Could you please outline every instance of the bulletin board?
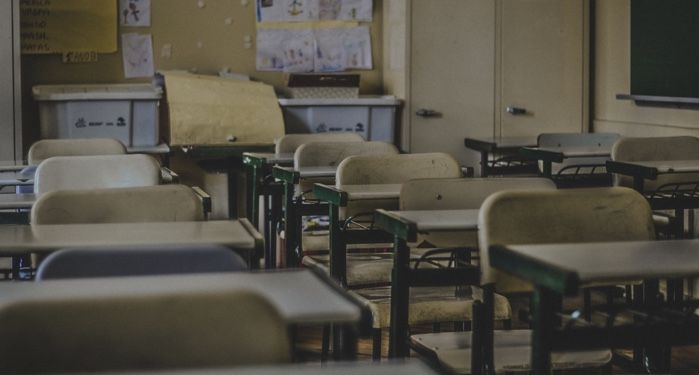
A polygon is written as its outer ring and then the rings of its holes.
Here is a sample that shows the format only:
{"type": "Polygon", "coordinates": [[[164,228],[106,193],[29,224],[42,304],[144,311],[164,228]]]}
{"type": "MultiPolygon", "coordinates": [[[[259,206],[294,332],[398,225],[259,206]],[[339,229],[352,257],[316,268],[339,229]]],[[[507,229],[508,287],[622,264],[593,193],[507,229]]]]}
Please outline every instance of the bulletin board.
{"type": "Polygon", "coordinates": [[[23,54],[42,54],[76,52],[113,53],[117,51],[117,24],[118,20],[116,0],[35,0],[21,2],[21,20],[22,24],[21,43],[21,50],[23,54]]]}

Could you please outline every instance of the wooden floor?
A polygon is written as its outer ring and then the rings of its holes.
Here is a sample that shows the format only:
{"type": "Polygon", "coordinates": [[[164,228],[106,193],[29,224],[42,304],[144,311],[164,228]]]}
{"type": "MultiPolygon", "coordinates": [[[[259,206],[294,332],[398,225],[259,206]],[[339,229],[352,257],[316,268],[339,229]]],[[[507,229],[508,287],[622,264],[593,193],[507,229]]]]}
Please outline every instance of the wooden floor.
{"type": "MultiPolygon", "coordinates": [[[[321,337],[322,331],[320,327],[304,327],[297,332],[296,345],[297,361],[304,362],[320,362],[321,350],[321,337]]],[[[681,347],[673,348],[672,355],[672,370],[670,374],[683,375],[695,375],[699,374],[699,346],[693,347],[681,347]]],[[[617,366],[613,366],[610,373],[609,369],[593,372],[588,371],[582,372],[578,371],[574,372],[559,372],[560,375],[603,374],[641,374],[641,372],[634,371],[617,366]]],[[[359,343],[358,361],[371,361],[372,343],[371,339],[361,339],[359,343]]],[[[383,360],[386,360],[388,335],[384,332],[383,341],[383,360]]],[[[413,356],[419,358],[418,354],[414,353],[413,356]]]]}

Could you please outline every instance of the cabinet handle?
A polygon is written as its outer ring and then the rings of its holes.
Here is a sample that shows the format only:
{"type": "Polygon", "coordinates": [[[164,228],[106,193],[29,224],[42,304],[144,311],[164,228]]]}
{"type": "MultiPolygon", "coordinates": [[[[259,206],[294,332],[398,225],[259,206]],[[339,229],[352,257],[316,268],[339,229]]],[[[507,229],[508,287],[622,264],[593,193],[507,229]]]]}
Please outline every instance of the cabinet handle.
{"type": "Polygon", "coordinates": [[[527,114],[527,110],[524,108],[517,107],[513,106],[510,106],[506,107],[506,112],[513,115],[522,115],[527,114]]]}
{"type": "Polygon", "coordinates": [[[443,115],[439,112],[434,110],[428,109],[419,109],[416,113],[417,116],[428,118],[435,117],[440,117],[443,115]]]}

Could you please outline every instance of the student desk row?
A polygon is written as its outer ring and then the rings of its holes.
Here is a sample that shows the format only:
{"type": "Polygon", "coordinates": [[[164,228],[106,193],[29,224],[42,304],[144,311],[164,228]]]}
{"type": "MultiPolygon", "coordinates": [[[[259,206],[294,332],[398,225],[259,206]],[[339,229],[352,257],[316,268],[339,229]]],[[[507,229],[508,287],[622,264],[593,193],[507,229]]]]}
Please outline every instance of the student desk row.
{"type": "MultiPolygon", "coordinates": [[[[25,301],[38,302],[45,301],[135,297],[144,297],[183,293],[212,293],[248,290],[258,293],[270,301],[278,311],[285,322],[290,325],[319,324],[336,324],[346,327],[341,357],[350,360],[356,356],[358,330],[366,326],[370,312],[365,310],[356,300],[324,275],[308,270],[289,270],[285,271],[239,272],[212,274],[144,276],[134,277],[60,280],[20,283],[0,283],[0,306],[16,301],[25,301]]],[[[232,320],[240,317],[231,316],[232,320]]]]}
{"type": "MultiPolygon", "coordinates": [[[[696,304],[683,304],[681,294],[671,294],[666,302],[657,301],[657,279],[675,280],[699,276],[699,240],[676,240],[671,241],[627,242],[497,246],[492,246],[489,253],[491,266],[531,282],[536,287],[533,308],[533,331],[532,369],[535,374],[547,374],[551,372],[550,352],[557,349],[578,349],[612,347],[628,347],[634,345],[653,347],[668,345],[690,345],[699,343],[699,320],[693,313],[696,304]],[[557,307],[561,298],[565,296],[576,296],[582,287],[593,284],[611,284],[636,281],[646,279],[646,295],[650,297],[633,306],[607,307],[609,318],[606,325],[570,324],[563,328],[557,328],[557,307]],[[616,323],[613,315],[625,309],[633,318],[633,323],[616,323]]],[[[653,363],[652,357],[645,362],[647,366],[668,370],[665,363],[653,363]]]]}
{"type": "Polygon", "coordinates": [[[100,247],[109,245],[130,246],[179,244],[184,245],[216,244],[228,247],[240,253],[243,258],[247,259],[252,268],[258,265],[263,242],[262,237],[246,219],[226,221],[166,222],[75,224],[49,225],[0,225],[0,256],[16,256],[32,254],[46,254],[64,248],[87,247],[100,247]]]}
{"type": "MultiPolygon", "coordinates": [[[[677,232],[681,238],[684,234],[684,210],[689,210],[699,208],[699,181],[674,183],[659,187],[654,191],[650,191],[644,188],[646,180],[654,180],[663,175],[699,173],[699,160],[666,160],[662,161],[635,161],[631,162],[607,161],[607,170],[610,172],[632,177],[634,189],[646,196],[653,210],[676,210],[677,232]]],[[[690,237],[694,235],[694,222],[689,222],[690,237]]],[[[689,219],[693,220],[693,212],[690,211],[689,219]]]]}

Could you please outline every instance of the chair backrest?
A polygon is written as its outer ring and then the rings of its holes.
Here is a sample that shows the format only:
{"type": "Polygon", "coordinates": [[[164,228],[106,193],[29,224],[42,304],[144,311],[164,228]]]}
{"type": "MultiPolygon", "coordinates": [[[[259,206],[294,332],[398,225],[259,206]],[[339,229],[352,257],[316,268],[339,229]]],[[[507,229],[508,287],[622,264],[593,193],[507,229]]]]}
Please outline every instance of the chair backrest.
{"type": "Polygon", "coordinates": [[[34,183],[34,190],[36,194],[43,194],[54,190],[110,188],[123,187],[152,186],[160,183],[160,165],[152,156],[139,154],[131,155],[106,155],[88,156],[54,157],[47,159],[40,164],[36,171],[34,183]]]}
{"type": "Polygon", "coordinates": [[[64,190],[53,191],[39,196],[31,212],[31,224],[64,224],[97,223],[150,222],[200,221],[205,219],[204,208],[201,200],[190,187],[183,185],[159,185],[153,186],[102,189],[64,190]]]}
{"type": "Polygon", "coordinates": [[[36,280],[105,277],[208,273],[241,271],[247,269],[246,263],[240,256],[230,249],[225,247],[216,245],[184,246],[174,246],[114,247],[107,247],[64,249],[52,253],[41,262],[37,270],[36,280]]]}
{"type": "Polygon", "coordinates": [[[364,141],[364,138],[359,134],[347,132],[328,132],[324,133],[302,134],[288,134],[282,137],[275,142],[275,151],[277,154],[286,153],[291,153],[295,152],[297,148],[306,143],[311,142],[359,142],[364,141]]]}
{"type": "MultiPolygon", "coordinates": [[[[428,178],[456,178],[461,177],[461,170],[457,161],[447,154],[441,153],[425,153],[421,154],[400,154],[366,155],[352,156],[341,162],[337,169],[335,182],[337,186],[359,184],[363,185],[376,184],[401,184],[411,179],[428,178]]],[[[349,202],[346,208],[340,210],[340,217],[347,217],[362,213],[373,212],[377,208],[390,209],[398,209],[399,199],[377,199],[349,202]]]]}
{"type": "Polygon", "coordinates": [[[199,368],[289,363],[290,359],[290,342],[287,325],[277,310],[267,299],[250,291],[239,290],[222,292],[183,292],[145,296],[81,297],[66,299],[28,299],[7,304],[0,309],[0,373],[37,373],[84,372],[199,368]]]}
{"type": "Polygon", "coordinates": [[[301,145],[296,151],[294,157],[294,164],[295,168],[312,166],[334,166],[338,165],[345,159],[351,156],[360,155],[371,155],[398,154],[399,150],[392,144],[374,141],[372,142],[312,142],[301,145]]]}
{"type": "MultiPolygon", "coordinates": [[[[686,160],[699,159],[699,138],[690,136],[676,136],[672,137],[649,137],[645,138],[625,137],[616,142],[612,150],[612,160],[619,161],[652,161],[675,160],[686,160]]],[[[672,182],[693,181],[699,181],[699,174],[673,174],[671,175],[660,175],[656,181],[646,181],[645,189],[652,190],[666,183],[672,182]]],[[[614,180],[615,185],[629,187],[633,186],[633,179],[627,176],[615,175],[614,180]]]]}
{"type": "Polygon", "coordinates": [[[411,180],[404,183],[401,190],[400,201],[400,210],[474,209],[478,209],[486,198],[494,193],[501,191],[556,190],[556,185],[548,178],[536,178],[518,177],[516,178],[468,178],[446,179],[427,179],[411,180]]]}
{"type": "Polygon", "coordinates": [[[126,154],[126,148],[121,142],[115,139],[107,138],[93,138],[91,139],[46,139],[35,142],[30,148],[28,152],[28,163],[31,165],[37,165],[42,161],[51,157],[60,156],[78,156],[101,155],[113,155],[126,154]]]}
{"type": "Polygon", "coordinates": [[[418,154],[401,154],[367,155],[351,156],[340,163],[336,176],[336,185],[371,184],[401,184],[411,179],[430,178],[456,178],[461,177],[461,170],[457,161],[449,155],[444,153],[420,153],[418,154]]]}
{"type": "Polygon", "coordinates": [[[642,240],[653,240],[655,236],[650,206],[643,196],[631,189],[616,187],[610,188],[556,190],[558,191],[500,192],[488,197],[481,207],[479,221],[480,262],[483,276],[483,283],[495,283],[496,289],[502,292],[530,291],[530,285],[519,279],[497,272],[489,267],[488,249],[490,245],[598,242],[642,240]]]}
{"type": "MultiPolygon", "coordinates": [[[[573,148],[598,149],[602,151],[610,152],[614,144],[621,136],[616,133],[543,133],[538,136],[537,143],[539,147],[546,148],[573,148]]],[[[557,173],[566,166],[573,165],[604,165],[608,157],[592,157],[588,158],[573,158],[564,160],[563,163],[554,163],[552,167],[552,172],[557,173]]]]}

